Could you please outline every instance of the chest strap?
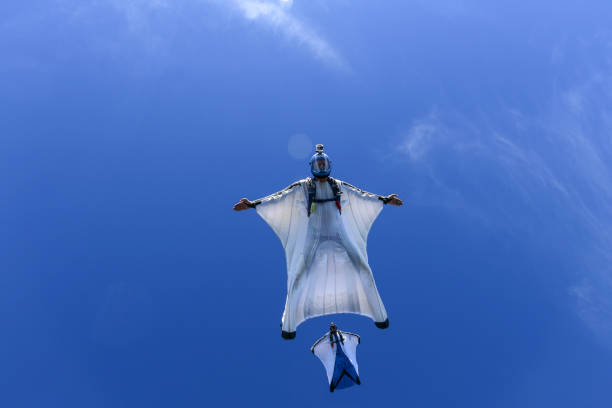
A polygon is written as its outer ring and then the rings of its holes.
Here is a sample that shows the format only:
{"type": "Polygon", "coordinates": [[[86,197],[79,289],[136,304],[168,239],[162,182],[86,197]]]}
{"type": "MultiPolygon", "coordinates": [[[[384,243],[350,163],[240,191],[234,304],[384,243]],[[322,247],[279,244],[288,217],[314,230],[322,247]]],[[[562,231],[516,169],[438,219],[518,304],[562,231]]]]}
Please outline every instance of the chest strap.
{"type": "Polygon", "coordinates": [[[316,199],[316,183],[313,178],[309,178],[307,189],[308,196],[307,211],[308,217],[314,211],[316,207],[315,203],[322,203],[326,202],[335,201],[336,205],[341,215],[341,201],[340,201],[342,193],[338,184],[336,180],[328,176],[327,181],[331,188],[334,195],[334,198],[324,199],[316,199]]]}

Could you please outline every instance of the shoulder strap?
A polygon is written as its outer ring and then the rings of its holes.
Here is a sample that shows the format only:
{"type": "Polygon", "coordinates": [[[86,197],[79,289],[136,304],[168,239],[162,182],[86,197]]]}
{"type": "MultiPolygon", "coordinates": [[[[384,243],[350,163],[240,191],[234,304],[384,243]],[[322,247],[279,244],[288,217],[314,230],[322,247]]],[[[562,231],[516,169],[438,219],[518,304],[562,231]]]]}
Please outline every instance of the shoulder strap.
{"type": "Polygon", "coordinates": [[[329,176],[327,180],[333,192],[335,197],[339,197],[342,193],[338,184],[337,180],[334,179],[330,177],[329,176]]]}
{"type": "Polygon", "coordinates": [[[340,188],[339,183],[334,179],[330,177],[329,176],[327,180],[331,188],[335,198],[336,206],[338,209],[341,214],[341,196],[342,192],[340,188]]]}
{"type": "Polygon", "coordinates": [[[316,184],[313,179],[309,177],[307,183],[307,193],[308,197],[307,204],[307,213],[308,217],[310,216],[312,207],[316,194],[316,184]]]}

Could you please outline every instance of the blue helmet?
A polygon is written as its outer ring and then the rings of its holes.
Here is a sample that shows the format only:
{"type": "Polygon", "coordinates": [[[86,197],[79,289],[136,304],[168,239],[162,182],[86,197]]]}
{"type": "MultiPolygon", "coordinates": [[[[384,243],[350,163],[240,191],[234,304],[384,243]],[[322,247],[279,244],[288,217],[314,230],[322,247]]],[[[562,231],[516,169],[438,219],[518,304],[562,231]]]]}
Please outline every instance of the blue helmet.
{"type": "Polygon", "coordinates": [[[316,148],[317,153],[316,153],[311,157],[310,162],[311,173],[316,177],[325,177],[329,175],[331,171],[331,161],[327,155],[323,151],[323,145],[317,143],[316,148]]]}

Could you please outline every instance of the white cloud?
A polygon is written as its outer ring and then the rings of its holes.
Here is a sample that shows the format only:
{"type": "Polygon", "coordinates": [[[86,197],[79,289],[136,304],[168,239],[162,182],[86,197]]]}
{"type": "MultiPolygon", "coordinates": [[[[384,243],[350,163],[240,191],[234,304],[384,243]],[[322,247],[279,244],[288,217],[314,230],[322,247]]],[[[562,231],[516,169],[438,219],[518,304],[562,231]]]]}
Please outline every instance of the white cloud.
{"type": "Polygon", "coordinates": [[[434,143],[438,143],[440,138],[442,137],[442,129],[441,124],[433,114],[428,117],[417,121],[413,125],[407,132],[403,140],[400,144],[398,148],[399,151],[406,154],[412,160],[418,160],[425,156],[434,143]]]}
{"type": "Polygon", "coordinates": [[[345,71],[348,68],[346,63],[328,42],[310,27],[289,12],[293,1],[274,2],[257,0],[233,0],[233,3],[247,20],[254,21],[278,30],[284,37],[305,47],[310,51],[312,55],[326,64],[345,71]]]}
{"type": "Polygon", "coordinates": [[[574,286],[569,288],[569,293],[575,300],[577,308],[577,312],[579,316],[589,328],[599,335],[598,338],[602,340],[605,345],[609,346],[609,340],[612,339],[612,301],[612,283],[610,279],[612,272],[610,269],[597,271],[595,277],[586,278],[574,286]]]}
{"type": "Polygon", "coordinates": [[[414,121],[395,148],[396,152],[409,160],[411,166],[421,170],[434,182],[426,187],[435,190],[420,195],[433,204],[459,202],[463,205],[446,205],[496,228],[522,228],[524,234],[535,229],[529,222],[542,217],[560,225],[570,225],[567,233],[571,240],[571,228],[579,228],[583,233],[582,240],[567,245],[579,246],[584,257],[573,278],[577,282],[568,289],[581,319],[606,343],[612,342],[612,230],[612,110],[612,68],[593,70],[578,83],[561,87],[550,95],[548,107],[537,113],[522,112],[516,109],[501,109],[490,114],[472,118],[455,112],[436,109],[432,113],[414,121]],[[509,192],[503,199],[487,199],[487,183],[494,183],[509,192]],[[466,194],[462,183],[468,183],[473,190],[466,194]],[[477,181],[468,179],[476,174],[477,181]],[[474,193],[480,188],[484,194],[474,193]]]}
{"type": "MultiPolygon", "coordinates": [[[[292,12],[293,0],[186,0],[173,2],[169,0],[90,0],[82,2],[76,2],[72,0],[58,0],[61,10],[75,21],[80,20],[88,16],[95,15],[101,8],[110,7],[124,19],[127,27],[133,35],[138,37],[142,44],[153,52],[162,54],[165,42],[164,34],[157,31],[164,16],[186,16],[186,6],[196,7],[198,4],[211,6],[237,14],[248,21],[272,29],[291,44],[304,48],[315,58],[330,67],[343,71],[349,71],[348,64],[324,37],[292,12]]],[[[219,20],[210,19],[202,13],[201,24],[220,25],[219,20]]],[[[164,25],[166,31],[169,25],[164,25]]]]}

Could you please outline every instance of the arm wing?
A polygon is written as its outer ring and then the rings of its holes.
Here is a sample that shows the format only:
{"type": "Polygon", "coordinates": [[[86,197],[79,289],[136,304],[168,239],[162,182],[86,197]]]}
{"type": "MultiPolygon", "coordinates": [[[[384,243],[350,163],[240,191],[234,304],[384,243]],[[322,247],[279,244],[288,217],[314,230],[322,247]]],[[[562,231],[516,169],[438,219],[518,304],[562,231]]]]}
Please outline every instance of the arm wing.
{"type": "Polygon", "coordinates": [[[336,357],[336,347],[331,347],[329,339],[329,334],[326,334],[313,345],[311,349],[313,353],[320,359],[325,368],[329,383],[331,383],[332,377],[333,375],[336,357]]]}
{"type": "Polygon", "coordinates": [[[352,333],[346,332],[342,332],[343,338],[344,336],[344,341],[342,346],[345,353],[347,357],[351,362],[355,368],[355,369],[358,374],[358,366],[356,356],[356,349],[360,342],[360,336],[352,333]]]}
{"type": "Polygon", "coordinates": [[[346,182],[342,182],[342,190],[349,202],[349,205],[357,227],[357,228],[365,241],[373,223],[384,206],[382,196],[364,191],[346,182]]]}
{"type": "Polygon", "coordinates": [[[284,189],[271,195],[265,197],[254,201],[257,212],[274,231],[285,247],[290,231],[292,218],[295,205],[295,201],[303,196],[303,189],[300,182],[296,182],[284,189]]]}

